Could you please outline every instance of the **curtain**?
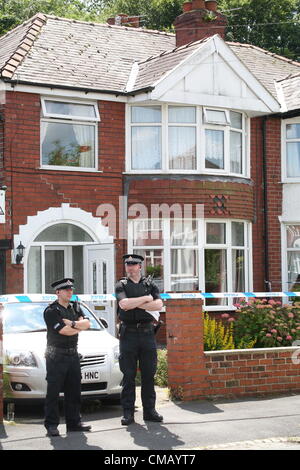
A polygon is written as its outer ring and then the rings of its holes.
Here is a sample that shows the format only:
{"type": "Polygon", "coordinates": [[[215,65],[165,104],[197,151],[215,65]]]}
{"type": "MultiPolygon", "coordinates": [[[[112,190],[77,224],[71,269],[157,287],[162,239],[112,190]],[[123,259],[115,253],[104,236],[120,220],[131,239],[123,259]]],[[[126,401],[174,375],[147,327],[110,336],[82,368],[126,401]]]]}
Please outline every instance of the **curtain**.
{"type": "Polygon", "coordinates": [[[79,149],[79,166],[82,167],[89,167],[87,168],[93,167],[93,150],[94,146],[93,144],[95,140],[94,128],[93,126],[83,125],[73,125],[73,128],[78,145],[79,149]]]}
{"type": "Polygon", "coordinates": [[[287,144],[287,176],[290,177],[299,177],[300,175],[300,142],[290,142],[288,143],[287,144]]]}
{"type": "Polygon", "coordinates": [[[169,126],[169,165],[170,169],[196,169],[196,129],[193,127],[183,127],[169,126]]]}
{"type": "Polygon", "coordinates": [[[224,169],[224,131],[210,129],[206,129],[205,134],[206,143],[205,146],[206,150],[205,157],[206,161],[205,166],[206,168],[217,169],[224,169]]]}
{"type": "Polygon", "coordinates": [[[230,170],[232,173],[236,173],[241,174],[242,172],[242,134],[238,132],[231,131],[230,134],[230,170]]]}
{"type": "Polygon", "coordinates": [[[155,126],[132,126],[132,169],[161,169],[161,127],[155,126]]]}
{"type": "Polygon", "coordinates": [[[293,291],[294,290],[300,290],[300,251],[288,251],[288,276],[289,290],[293,291]]]}

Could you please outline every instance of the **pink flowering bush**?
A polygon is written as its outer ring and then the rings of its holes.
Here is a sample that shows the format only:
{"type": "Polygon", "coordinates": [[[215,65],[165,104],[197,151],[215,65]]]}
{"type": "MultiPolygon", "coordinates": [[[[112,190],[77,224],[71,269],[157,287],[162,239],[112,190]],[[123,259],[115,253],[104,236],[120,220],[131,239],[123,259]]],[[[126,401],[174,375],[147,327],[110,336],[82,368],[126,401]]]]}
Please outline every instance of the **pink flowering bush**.
{"type": "Polygon", "coordinates": [[[293,305],[287,304],[283,304],[278,300],[272,300],[254,298],[247,301],[242,299],[237,305],[236,318],[222,316],[225,320],[233,324],[233,334],[235,347],[240,348],[244,345],[250,344],[256,348],[287,346],[291,346],[294,340],[300,339],[300,302],[297,302],[293,305]]]}

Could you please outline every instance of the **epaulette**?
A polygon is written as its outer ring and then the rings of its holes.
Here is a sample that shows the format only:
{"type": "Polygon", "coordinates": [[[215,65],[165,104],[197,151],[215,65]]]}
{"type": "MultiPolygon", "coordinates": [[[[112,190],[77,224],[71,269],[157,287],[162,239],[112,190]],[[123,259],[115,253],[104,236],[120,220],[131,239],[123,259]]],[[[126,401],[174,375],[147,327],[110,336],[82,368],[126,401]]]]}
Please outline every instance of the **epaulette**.
{"type": "Polygon", "coordinates": [[[127,285],[128,279],[127,278],[124,278],[120,279],[119,283],[120,281],[123,285],[127,285]]]}

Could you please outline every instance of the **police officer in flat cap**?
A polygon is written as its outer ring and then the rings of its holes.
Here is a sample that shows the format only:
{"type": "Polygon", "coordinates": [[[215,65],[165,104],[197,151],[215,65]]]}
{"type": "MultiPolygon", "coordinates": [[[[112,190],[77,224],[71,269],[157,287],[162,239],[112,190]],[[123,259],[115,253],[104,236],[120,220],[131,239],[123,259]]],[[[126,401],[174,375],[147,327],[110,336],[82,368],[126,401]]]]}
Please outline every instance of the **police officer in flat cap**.
{"type": "Polygon", "coordinates": [[[45,404],[45,419],[44,424],[47,430],[48,436],[58,436],[59,414],[59,392],[64,392],[65,413],[67,432],[74,431],[89,431],[92,427],[82,423],[80,413],[81,391],[81,377],[80,362],[77,350],[78,335],[81,331],[86,330],[90,327],[89,319],[85,317],[78,303],[69,301],[73,294],[74,279],[69,278],[65,278],[52,283],[51,287],[55,289],[58,299],[47,307],[44,312],[44,319],[47,326],[47,347],[46,352],[47,388],[47,392],[45,404]]]}
{"type": "Polygon", "coordinates": [[[153,321],[156,312],[162,309],[163,303],[160,297],[158,288],[154,282],[141,275],[141,268],[144,257],[134,254],[127,254],[123,256],[127,277],[116,284],[116,296],[118,303],[118,312],[120,320],[120,355],[119,360],[120,368],[123,374],[123,386],[121,396],[121,402],[123,409],[122,425],[128,425],[134,422],[135,388],[135,380],[138,363],[141,373],[141,394],[143,409],[143,418],[150,421],[161,422],[164,418],[155,411],[156,396],[154,386],[154,379],[157,363],[157,352],[153,321]]]}

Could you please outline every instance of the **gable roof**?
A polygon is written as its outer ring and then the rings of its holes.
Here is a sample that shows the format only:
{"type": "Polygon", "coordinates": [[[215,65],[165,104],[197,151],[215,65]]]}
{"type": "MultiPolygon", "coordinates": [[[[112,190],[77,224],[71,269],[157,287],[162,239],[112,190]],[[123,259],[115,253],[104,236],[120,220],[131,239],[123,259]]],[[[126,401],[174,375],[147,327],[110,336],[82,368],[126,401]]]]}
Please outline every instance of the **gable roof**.
{"type": "MultiPolygon", "coordinates": [[[[175,67],[196,51],[207,39],[198,41],[176,48],[174,34],[137,28],[94,23],[56,17],[51,15],[37,14],[32,18],[0,38],[0,78],[9,81],[40,85],[48,85],[127,94],[134,93],[152,87],[175,67]]],[[[300,71],[300,63],[293,61],[251,45],[227,42],[230,49],[276,100],[278,97],[275,82],[300,71]]]]}

